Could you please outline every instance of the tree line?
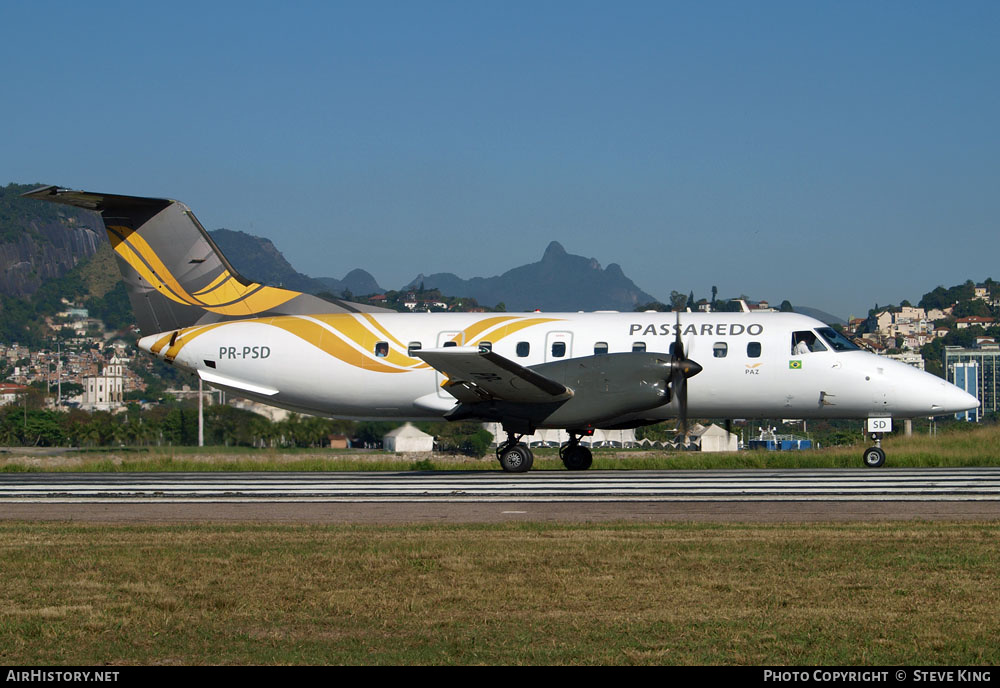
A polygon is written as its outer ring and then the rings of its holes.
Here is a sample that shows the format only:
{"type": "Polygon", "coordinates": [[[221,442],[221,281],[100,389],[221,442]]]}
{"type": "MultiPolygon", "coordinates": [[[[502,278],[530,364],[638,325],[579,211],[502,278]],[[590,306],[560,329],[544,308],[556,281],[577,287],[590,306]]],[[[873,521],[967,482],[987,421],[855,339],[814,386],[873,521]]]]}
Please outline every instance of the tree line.
{"type": "MultiPolygon", "coordinates": [[[[161,404],[144,410],[137,403],[129,404],[124,412],[115,414],[103,411],[89,412],[77,409],[63,411],[40,407],[39,403],[31,403],[30,396],[19,403],[0,408],[0,446],[76,447],[81,448],[114,447],[198,446],[198,412],[196,404],[184,403],[161,404]]],[[[368,422],[337,420],[294,414],[276,422],[255,413],[225,405],[211,405],[204,408],[204,440],[206,446],[277,448],[320,448],[329,446],[330,435],[340,435],[349,439],[353,447],[381,448],[384,435],[402,424],[397,422],[368,422]]],[[[454,423],[417,423],[418,427],[435,436],[437,449],[481,456],[488,452],[493,437],[480,424],[472,422],[454,423]]]]}

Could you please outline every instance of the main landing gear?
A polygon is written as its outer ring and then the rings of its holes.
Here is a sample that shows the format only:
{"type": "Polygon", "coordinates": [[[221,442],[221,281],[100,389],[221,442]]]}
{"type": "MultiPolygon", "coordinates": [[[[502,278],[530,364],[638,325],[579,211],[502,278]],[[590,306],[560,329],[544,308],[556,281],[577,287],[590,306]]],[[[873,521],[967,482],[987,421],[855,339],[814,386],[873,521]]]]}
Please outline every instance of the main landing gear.
{"type": "Polygon", "coordinates": [[[570,439],[568,443],[560,447],[559,454],[567,470],[585,470],[591,467],[593,459],[591,449],[580,445],[580,436],[576,433],[570,432],[570,439]]]}
{"type": "MultiPolygon", "coordinates": [[[[533,454],[529,447],[521,441],[523,434],[508,432],[506,441],[497,446],[496,455],[503,471],[513,473],[523,473],[531,469],[533,462],[533,454]]],[[[560,447],[559,455],[567,470],[585,470],[591,467],[593,460],[592,451],[588,448],[580,445],[580,437],[589,433],[585,432],[570,432],[570,439],[568,443],[560,447]]]]}
{"type": "Polygon", "coordinates": [[[520,441],[523,435],[508,432],[508,439],[497,447],[496,455],[504,472],[520,473],[529,471],[533,463],[533,454],[528,446],[520,441]]]}
{"type": "Polygon", "coordinates": [[[863,454],[863,462],[866,467],[876,468],[881,467],[885,463],[886,457],[884,450],[882,450],[880,445],[882,436],[878,433],[872,433],[871,437],[875,445],[865,450],[863,454]]]}

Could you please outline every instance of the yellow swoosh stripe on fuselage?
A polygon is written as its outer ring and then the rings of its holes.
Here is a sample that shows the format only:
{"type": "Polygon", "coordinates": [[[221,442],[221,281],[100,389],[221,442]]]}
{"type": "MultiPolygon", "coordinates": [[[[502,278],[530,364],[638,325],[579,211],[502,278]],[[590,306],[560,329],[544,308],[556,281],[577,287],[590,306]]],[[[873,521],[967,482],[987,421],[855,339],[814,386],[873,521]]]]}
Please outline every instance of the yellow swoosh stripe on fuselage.
{"type": "MultiPolygon", "coordinates": [[[[342,335],[354,343],[367,355],[373,355],[376,343],[381,340],[377,335],[367,328],[351,314],[329,314],[323,315],[307,316],[314,318],[335,329],[342,335]]],[[[390,348],[385,357],[375,357],[379,362],[388,363],[405,368],[424,368],[429,366],[421,360],[402,353],[407,348],[395,337],[390,335],[381,326],[379,330],[385,332],[398,346],[402,351],[390,348]]]]}
{"type": "Polygon", "coordinates": [[[560,321],[556,318],[536,318],[520,319],[500,326],[484,335],[480,340],[481,341],[488,335],[494,343],[503,339],[524,329],[535,325],[560,321]]]}
{"type": "Polygon", "coordinates": [[[516,316],[509,315],[486,318],[466,328],[450,340],[460,345],[471,344],[477,336],[494,326],[514,319],[516,316]]]}
{"type": "Polygon", "coordinates": [[[231,323],[223,322],[188,328],[180,330],[174,344],[165,352],[164,357],[168,362],[172,362],[180,352],[182,348],[195,339],[208,332],[222,326],[231,323]]]}
{"type": "MultiPolygon", "coordinates": [[[[407,369],[392,367],[381,362],[379,358],[359,351],[318,322],[296,317],[277,317],[267,321],[262,321],[274,327],[284,330],[309,343],[328,354],[350,365],[363,369],[386,373],[396,373],[407,372],[407,369]]],[[[374,352],[374,335],[372,335],[372,352],[374,352]]]]}
{"type": "MultiPolygon", "coordinates": [[[[248,322],[268,325],[285,331],[312,345],[327,354],[357,368],[378,372],[399,373],[431,367],[420,359],[410,357],[398,349],[390,348],[387,357],[378,357],[374,353],[376,343],[382,341],[378,335],[370,330],[353,314],[320,314],[305,316],[280,316],[264,319],[225,322],[186,328],[179,331],[174,345],[167,350],[165,357],[172,361],[186,344],[205,333],[222,326],[248,322]]],[[[479,333],[488,331],[490,327],[501,324],[489,334],[495,342],[531,326],[560,321],[556,318],[504,316],[496,318],[490,318],[470,326],[465,331],[479,333]]],[[[357,314],[371,323],[405,352],[402,342],[369,314],[357,314]]],[[[154,353],[166,346],[173,334],[165,335],[153,345],[154,353]]]]}
{"type": "Polygon", "coordinates": [[[408,347],[401,342],[370,314],[366,313],[360,313],[359,315],[366,320],[381,333],[391,342],[397,345],[400,349],[407,350],[408,347]]]}

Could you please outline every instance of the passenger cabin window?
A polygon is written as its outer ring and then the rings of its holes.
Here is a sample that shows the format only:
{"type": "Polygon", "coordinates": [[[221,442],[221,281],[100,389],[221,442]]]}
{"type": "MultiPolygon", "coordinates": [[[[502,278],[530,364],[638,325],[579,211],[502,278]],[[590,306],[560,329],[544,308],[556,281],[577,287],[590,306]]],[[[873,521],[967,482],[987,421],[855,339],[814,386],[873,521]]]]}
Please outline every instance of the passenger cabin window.
{"type": "Polygon", "coordinates": [[[416,351],[422,350],[422,343],[418,341],[413,341],[408,344],[407,352],[410,357],[413,357],[416,351]]]}
{"type": "Polygon", "coordinates": [[[604,355],[608,353],[608,346],[607,342],[597,342],[594,346],[594,355],[604,355]]]}
{"type": "Polygon", "coordinates": [[[747,345],[747,356],[750,358],[757,358],[761,356],[761,342],[749,342],[747,345]]]}
{"type": "Polygon", "coordinates": [[[479,351],[492,351],[492,342],[488,341],[481,341],[478,345],[479,351]]]}
{"type": "Polygon", "coordinates": [[[552,357],[557,358],[564,357],[566,354],[566,342],[552,342],[551,353],[552,357]]]}
{"type": "Polygon", "coordinates": [[[453,341],[448,341],[443,344],[444,348],[456,347],[458,346],[457,342],[453,341]]]}
{"type": "Polygon", "coordinates": [[[386,357],[389,352],[389,346],[388,342],[381,341],[383,342],[377,342],[375,346],[375,355],[378,357],[386,357]]]}
{"type": "Polygon", "coordinates": [[[632,348],[632,352],[646,352],[646,342],[634,342],[632,348]]]}
{"type": "Polygon", "coordinates": [[[826,351],[827,349],[812,331],[798,331],[792,333],[791,348],[792,355],[803,355],[812,352],[817,352],[826,351]]]}
{"type": "Polygon", "coordinates": [[[517,342],[516,351],[516,355],[519,357],[527,357],[530,352],[530,342],[517,342]]]}
{"type": "Polygon", "coordinates": [[[728,346],[726,342],[716,342],[713,346],[713,356],[716,358],[726,358],[728,350],[728,346]]]}

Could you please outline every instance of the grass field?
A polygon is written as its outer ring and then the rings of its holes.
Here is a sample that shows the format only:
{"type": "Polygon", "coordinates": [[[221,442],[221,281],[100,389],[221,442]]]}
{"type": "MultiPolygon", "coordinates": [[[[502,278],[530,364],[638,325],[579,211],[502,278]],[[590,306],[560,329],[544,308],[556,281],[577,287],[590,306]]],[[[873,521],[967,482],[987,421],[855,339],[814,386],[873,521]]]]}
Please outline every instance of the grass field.
{"type": "MultiPolygon", "coordinates": [[[[65,471],[127,472],[132,471],[322,471],[499,470],[499,463],[491,455],[480,459],[458,455],[434,454],[399,455],[343,450],[270,450],[212,447],[161,447],[155,448],[72,451],[51,456],[30,454],[11,449],[0,454],[0,472],[65,471]]],[[[594,469],[692,469],[861,467],[861,453],[866,444],[846,447],[834,447],[817,450],[776,452],[750,451],[723,453],[677,452],[599,449],[594,452],[594,469]]],[[[969,429],[953,430],[936,435],[891,436],[882,443],[888,455],[886,466],[893,467],[1000,466],[1000,426],[985,426],[969,429]]],[[[556,449],[537,449],[535,453],[535,470],[563,470],[556,449]]]]}
{"type": "MultiPolygon", "coordinates": [[[[545,524],[366,526],[265,525],[148,525],[0,522],[0,663],[9,665],[252,664],[711,664],[789,665],[996,664],[1000,661],[1000,576],[1000,523],[896,522],[885,524],[545,524]]],[[[496,460],[433,456],[429,466],[412,458],[330,452],[254,452],[216,449],[82,452],[50,457],[6,455],[2,470],[317,470],[496,469],[496,460]]],[[[809,452],[716,454],[597,453],[596,468],[690,468],[859,466],[860,446],[809,452]]],[[[1000,429],[987,427],[935,436],[894,437],[885,443],[891,466],[999,465],[1000,429]]],[[[562,468],[553,450],[540,451],[536,467],[562,468]]]]}
{"type": "Polygon", "coordinates": [[[999,524],[777,525],[535,525],[383,527],[331,526],[235,526],[129,527],[0,523],[0,663],[5,664],[631,664],[997,664],[1000,660],[999,524]]]}

